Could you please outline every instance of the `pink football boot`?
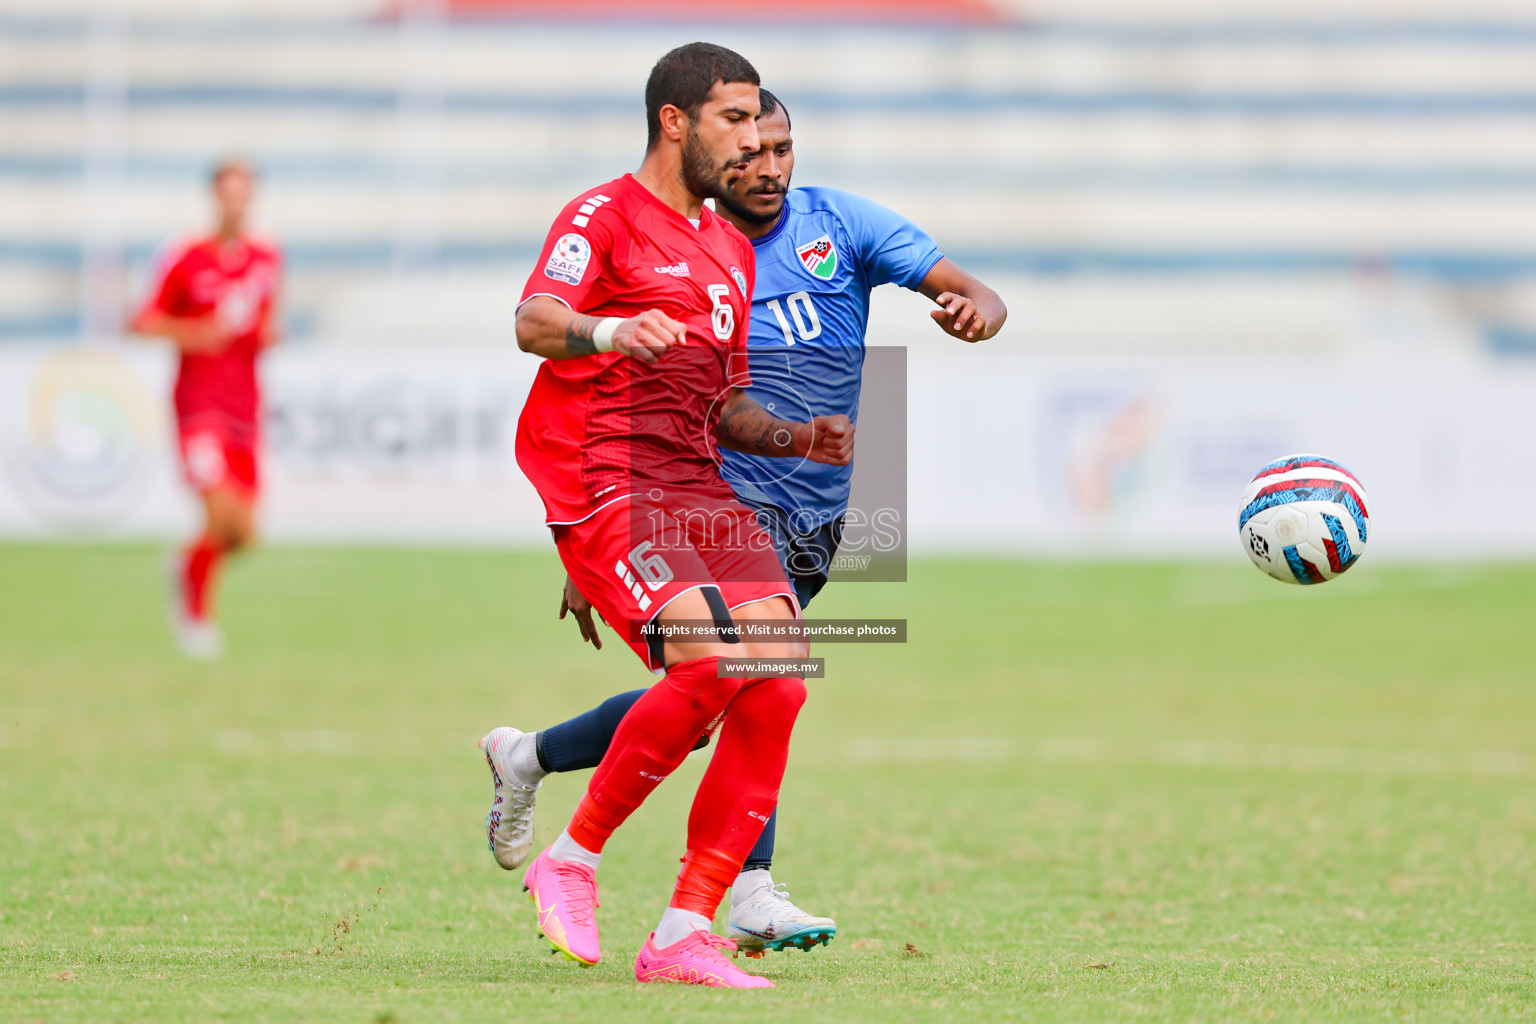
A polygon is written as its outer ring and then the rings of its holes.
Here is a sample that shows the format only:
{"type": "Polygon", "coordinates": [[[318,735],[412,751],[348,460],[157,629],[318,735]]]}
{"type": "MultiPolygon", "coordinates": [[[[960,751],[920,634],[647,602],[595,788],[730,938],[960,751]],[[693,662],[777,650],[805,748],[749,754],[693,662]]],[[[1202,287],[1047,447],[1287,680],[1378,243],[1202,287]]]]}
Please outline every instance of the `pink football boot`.
{"type": "Polygon", "coordinates": [[[648,937],[637,958],[635,969],[636,979],[641,982],[664,982],[734,988],[774,988],[774,983],[766,978],[746,973],[738,968],[722,952],[736,949],[735,942],[703,930],[695,930],[688,937],[660,950],[653,945],[654,933],[648,937]]]}
{"type": "Polygon", "coordinates": [[[599,938],[594,912],[598,904],[595,874],[592,868],[582,864],[552,859],[547,850],[534,859],[524,876],[523,887],[536,909],[539,934],[548,940],[555,950],[584,967],[589,967],[599,962],[601,957],[599,938]]]}

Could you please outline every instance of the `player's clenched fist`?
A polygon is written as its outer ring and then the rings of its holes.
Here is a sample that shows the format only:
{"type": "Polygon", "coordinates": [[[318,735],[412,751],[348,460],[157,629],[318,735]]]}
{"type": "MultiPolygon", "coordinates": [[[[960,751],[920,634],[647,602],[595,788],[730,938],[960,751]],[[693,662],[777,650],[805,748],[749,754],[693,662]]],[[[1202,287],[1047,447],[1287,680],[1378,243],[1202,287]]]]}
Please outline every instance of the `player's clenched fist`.
{"type": "Polygon", "coordinates": [[[833,416],[817,416],[812,421],[812,441],[808,456],[811,461],[841,466],[850,464],[853,457],[855,428],[848,416],[840,414],[833,416]]]}
{"type": "Polygon", "coordinates": [[[652,309],[621,321],[615,328],[612,340],[612,350],[629,356],[649,365],[656,365],[661,354],[670,346],[686,344],[686,328],[684,324],[669,317],[658,309],[652,309]]]}
{"type": "Polygon", "coordinates": [[[552,360],[586,358],[600,353],[617,352],[647,364],[656,364],[661,353],[671,346],[686,343],[686,326],[654,308],[629,317],[604,317],[574,311],[560,299],[550,295],[534,295],[518,306],[515,324],[517,341],[522,350],[552,360]]]}

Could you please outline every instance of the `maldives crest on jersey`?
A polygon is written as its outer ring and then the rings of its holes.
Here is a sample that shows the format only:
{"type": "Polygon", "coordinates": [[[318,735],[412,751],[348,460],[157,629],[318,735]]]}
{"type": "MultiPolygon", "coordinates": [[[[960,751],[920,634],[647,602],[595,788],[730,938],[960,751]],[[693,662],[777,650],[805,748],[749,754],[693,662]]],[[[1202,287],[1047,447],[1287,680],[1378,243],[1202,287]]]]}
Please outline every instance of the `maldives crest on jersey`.
{"type": "Polygon", "coordinates": [[[830,280],[837,271],[837,255],[835,247],[829,235],[823,235],[813,241],[795,249],[803,267],[814,277],[820,280],[830,280]]]}
{"type": "Polygon", "coordinates": [[[737,285],[742,296],[749,301],[751,297],[748,291],[748,283],[744,273],[736,264],[729,267],[729,273],[737,285]]]}

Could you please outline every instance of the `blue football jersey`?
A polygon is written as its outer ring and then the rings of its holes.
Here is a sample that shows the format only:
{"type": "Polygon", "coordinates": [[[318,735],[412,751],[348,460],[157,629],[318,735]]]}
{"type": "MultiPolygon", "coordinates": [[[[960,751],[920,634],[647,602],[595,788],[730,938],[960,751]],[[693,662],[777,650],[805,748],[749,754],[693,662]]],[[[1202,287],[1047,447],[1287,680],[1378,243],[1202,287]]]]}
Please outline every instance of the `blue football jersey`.
{"type": "MultiPolygon", "coordinates": [[[[832,188],[791,188],[786,197],[786,212],[771,232],[754,241],[757,271],[748,342],[753,398],[782,419],[805,421],[816,415],[846,414],[857,423],[870,293],[877,286],[891,282],[914,290],[942,256],[931,238],[907,219],[867,199],[832,188]]],[[[853,469],[788,458],[760,457],[723,449],[722,475],[740,497],[776,505],[792,515],[797,527],[806,531],[844,515],[849,497],[853,469]]]]}

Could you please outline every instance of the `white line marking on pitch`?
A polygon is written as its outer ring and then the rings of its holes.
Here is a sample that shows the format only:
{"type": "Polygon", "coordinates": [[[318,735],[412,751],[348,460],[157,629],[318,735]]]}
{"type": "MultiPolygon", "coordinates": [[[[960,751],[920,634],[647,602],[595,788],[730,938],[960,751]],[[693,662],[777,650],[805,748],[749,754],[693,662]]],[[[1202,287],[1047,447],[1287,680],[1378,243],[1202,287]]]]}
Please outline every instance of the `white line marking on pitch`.
{"type": "Polygon", "coordinates": [[[1527,756],[1511,752],[1481,751],[1447,752],[1355,749],[1274,744],[1252,745],[1199,741],[1137,743],[1090,738],[1058,738],[1033,741],[972,737],[924,737],[902,738],[866,737],[849,739],[844,754],[850,761],[980,761],[1033,760],[1044,762],[1151,764],[1206,768],[1250,769],[1357,774],[1410,775],[1475,774],[1479,775],[1522,776],[1533,774],[1533,762],[1527,756]]]}
{"type": "MultiPolygon", "coordinates": [[[[357,737],[351,732],[327,729],[309,729],[305,730],[285,730],[277,735],[276,746],[287,752],[340,755],[353,752],[357,746],[357,737]]],[[[242,729],[220,729],[213,732],[212,741],[215,749],[225,754],[252,754],[263,750],[269,745],[253,731],[242,729]]]]}

